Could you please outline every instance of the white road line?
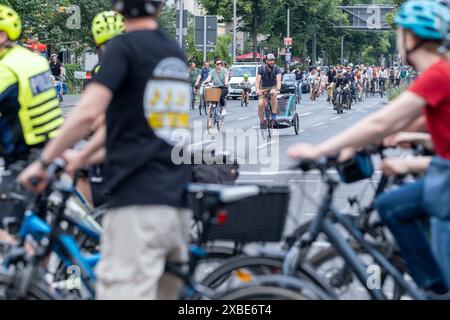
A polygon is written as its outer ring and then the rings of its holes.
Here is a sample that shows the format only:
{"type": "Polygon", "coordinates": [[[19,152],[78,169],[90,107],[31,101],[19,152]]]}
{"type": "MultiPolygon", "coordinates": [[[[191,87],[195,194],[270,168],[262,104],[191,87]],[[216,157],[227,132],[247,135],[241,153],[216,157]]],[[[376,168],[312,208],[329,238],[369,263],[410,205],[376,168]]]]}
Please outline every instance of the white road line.
{"type": "MultiPolygon", "coordinates": [[[[246,176],[245,175],[249,176],[253,175],[257,176],[262,175],[260,176],[277,175],[286,175],[299,174],[303,172],[300,170],[280,170],[278,171],[242,171],[241,170],[240,175],[246,176]]],[[[317,170],[313,170],[306,173],[309,175],[315,174],[320,176],[321,172],[317,170]]],[[[337,170],[333,169],[327,171],[328,173],[333,174],[337,174],[337,170]]],[[[374,174],[379,174],[383,173],[379,170],[375,170],[374,174]]],[[[301,180],[291,180],[294,181],[303,181],[301,180]]]]}
{"type": "Polygon", "coordinates": [[[340,116],[336,117],[335,117],[330,120],[333,121],[337,120],[341,118],[340,116]]]}
{"type": "Polygon", "coordinates": [[[303,117],[313,114],[313,112],[307,112],[299,114],[299,117],[303,117]]]}
{"type": "Polygon", "coordinates": [[[326,124],[323,122],[318,123],[311,126],[313,127],[317,127],[326,124]]]}
{"type": "Polygon", "coordinates": [[[246,117],[239,118],[238,121],[246,120],[247,119],[251,118],[251,116],[244,116],[246,117]]]}
{"type": "Polygon", "coordinates": [[[275,140],[272,141],[262,145],[258,146],[257,149],[262,149],[276,142],[275,141],[275,140]]]}
{"type": "Polygon", "coordinates": [[[213,142],[213,140],[202,140],[187,146],[187,148],[193,148],[199,146],[201,146],[205,144],[213,142]]]}

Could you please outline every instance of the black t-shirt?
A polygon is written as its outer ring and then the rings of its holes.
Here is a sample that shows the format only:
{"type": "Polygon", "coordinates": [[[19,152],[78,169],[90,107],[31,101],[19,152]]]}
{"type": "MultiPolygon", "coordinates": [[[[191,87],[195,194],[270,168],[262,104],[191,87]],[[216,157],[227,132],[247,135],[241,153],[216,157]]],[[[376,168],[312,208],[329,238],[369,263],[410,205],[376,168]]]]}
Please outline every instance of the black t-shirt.
{"type": "Polygon", "coordinates": [[[301,71],[295,71],[296,82],[297,81],[301,81],[303,78],[303,72],[301,71]]]}
{"type": "Polygon", "coordinates": [[[181,134],[185,134],[189,126],[189,106],[191,99],[191,88],[188,77],[188,70],[184,54],[176,43],[159,30],[141,30],[120,35],[109,42],[99,71],[94,80],[110,89],[113,93],[113,99],[106,113],[107,139],[107,159],[105,167],[105,174],[108,203],[111,207],[121,207],[135,205],[167,205],[175,207],[186,207],[184,192],[186,184],[191,181],[191,168],[187,165],[177,164],[182,162],[175,146],[181,134]]]}
{"type": "Polygon", "coordinates": [[[343,86],[347,86],[345,85],[349,84],[349,80],[344,76],[341,78],[340,78],[336,76],[333,80],[334,83],[336,83],[336,87],[343,86]]]}
{"type": "Polygon", "coordinates": [[[280,68],[276,65],[271,70],[266,66],[268,65],[264,65],[259,67],[258,71],[258,75],[261,75],[261,88],[269,88],[273,87],[277,85],[276,76],[282,73],[280,68]]]}
{"type": "Polygon", "coordinates": [[[54,63],[51,62],[50,65],[51,71],[53,76],[57,77],[61,76],[61,67],[62,67],[61,63],[58,62],[54,63]]]}

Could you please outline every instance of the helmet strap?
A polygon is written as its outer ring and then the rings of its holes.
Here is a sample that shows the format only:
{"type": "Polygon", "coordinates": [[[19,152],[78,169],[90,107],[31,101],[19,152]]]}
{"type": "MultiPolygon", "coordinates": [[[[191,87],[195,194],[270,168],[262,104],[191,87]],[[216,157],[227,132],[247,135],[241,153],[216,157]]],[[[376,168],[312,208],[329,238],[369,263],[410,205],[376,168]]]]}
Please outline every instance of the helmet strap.
{"type": "Polygon", "coordinates": [[[406,63],[409,65],[413,65],[413,64],[409,58],[412,53],[416,51],[421,47],[428,41],[421,39],[420,40],[413,48],[409,49],[407,48],[406,31],[407,30],[403,30],[403,35],[402,33],[403,39],[403,44],[406,54],[406,63]]]}

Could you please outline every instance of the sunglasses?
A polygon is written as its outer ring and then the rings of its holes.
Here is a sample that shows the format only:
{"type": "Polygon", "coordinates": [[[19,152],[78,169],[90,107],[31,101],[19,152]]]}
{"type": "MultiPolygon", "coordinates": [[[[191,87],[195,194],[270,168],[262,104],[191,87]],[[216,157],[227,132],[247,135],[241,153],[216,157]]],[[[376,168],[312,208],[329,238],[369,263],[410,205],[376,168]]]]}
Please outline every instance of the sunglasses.
{"type": "Polygon", "coordinates": [[[224,64],[220,63],[216,63],[216,66],[222,66],[224,64]]]}

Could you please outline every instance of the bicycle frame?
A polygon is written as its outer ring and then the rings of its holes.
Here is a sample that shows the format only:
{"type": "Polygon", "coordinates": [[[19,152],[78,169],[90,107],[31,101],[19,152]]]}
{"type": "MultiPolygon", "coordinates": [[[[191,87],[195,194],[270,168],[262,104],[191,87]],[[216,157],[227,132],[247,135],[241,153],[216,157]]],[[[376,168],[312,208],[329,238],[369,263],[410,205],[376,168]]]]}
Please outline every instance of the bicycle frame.
{"type": "Polygon", "coordinates": [[[362,232],[356,228],[352,222],[345,215],[341,213],[332,205],[333,195],[338,183],[335,181],[324,172],[322,172],[322,176],[328,185],[327,192],[322,201],[317,216],[311,225],[306,236],[298,240],[290,250],[286,257],[283,268],[283,272],[288,275],[292,275],[296,268],[306,257],[312,245],[316,240],[320,233],[325,233],[331,244],[344,259],[346,263],[355,274],[359,281],[367,291],[372,298],[378,300],[385,300],[386,297],[380,288],[369,289],[367,284],[369,279],[366,266],[347,240],[342,236],[340,231],[336,229],[334,222],[339,223],[367,253],[369,253],[380,266],[385,271],[410,295],[415,299],[424,299],[424,295],[413,288],[404,280],[402,274],[383,255],[374,245],[365,240],[362,232]]]}

